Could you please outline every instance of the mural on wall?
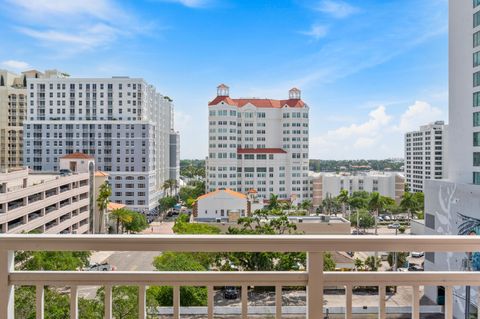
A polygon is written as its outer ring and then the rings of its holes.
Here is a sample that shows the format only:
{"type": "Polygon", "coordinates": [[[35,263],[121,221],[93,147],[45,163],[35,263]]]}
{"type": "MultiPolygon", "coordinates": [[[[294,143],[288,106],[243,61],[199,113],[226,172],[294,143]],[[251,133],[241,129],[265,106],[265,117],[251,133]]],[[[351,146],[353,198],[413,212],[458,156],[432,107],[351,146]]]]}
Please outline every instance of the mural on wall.
{"type": "MultiPolygon", "coordinates": [[[[480,195],[478,189],[474,189],[469,185],[461,185],[446,181],[435,181],[428,190],[428,196],[430,200],[428,202],[429,212],[435,216],[434,228],[436,233],[440,235],[447,235],[480,236],[480,195]]],[[[439,252],[435,254],[436,261],[433,265],[429,264],[431,268],[426,268],[426,270],[470,271],[480,271],[480,252],[466,253],[439,252]]],[[[466,287],[454,287],[454,313],[458,316],[465,313],[465,305],[466,287]]],[[[478,296],[477,289],[472,289],[470,299],[473,304],[477,304],[478,296]]]]}

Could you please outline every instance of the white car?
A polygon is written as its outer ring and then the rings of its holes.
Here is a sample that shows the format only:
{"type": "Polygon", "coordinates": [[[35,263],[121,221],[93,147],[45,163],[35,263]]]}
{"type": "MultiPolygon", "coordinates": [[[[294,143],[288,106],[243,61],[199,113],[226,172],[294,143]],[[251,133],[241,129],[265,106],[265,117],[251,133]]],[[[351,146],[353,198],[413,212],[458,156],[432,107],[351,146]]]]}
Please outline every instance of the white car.
{"type": "Polygon", "coordinates": [[[424,256],[424,252],[411,252],[411,257],[416,258],[420,258],[424,256]]]}

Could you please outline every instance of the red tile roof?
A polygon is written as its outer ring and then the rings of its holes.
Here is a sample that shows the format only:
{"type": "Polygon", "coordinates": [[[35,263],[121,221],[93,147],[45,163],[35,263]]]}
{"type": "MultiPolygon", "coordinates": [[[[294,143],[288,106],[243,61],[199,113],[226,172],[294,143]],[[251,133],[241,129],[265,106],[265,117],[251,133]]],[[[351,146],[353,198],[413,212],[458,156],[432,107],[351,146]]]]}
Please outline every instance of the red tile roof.
{"type": "Polygon", "coordinates": [[[305,103],[300,99],[277,100],[273,99],[244,98],[238,99],[233,99],[228,96],[218,96],[210,102],[209,101],[209,106],[216,105],[222,102],[239,107],[242,107],[248,104],[252,104],[256,107],[265,108],[281,108],[285,106],[296,108],[301,108],[305,106],[305,103]]]}
{"type": "Polygon", "coordinates": [[[65,159],[94,159],[94,157],[87,154],[82,153],[78,152],[75,153],[69,154],[67,154],[60,158],[65,159]]]}
{"type": "Polygon", "coordinates": [[[287,153],[286,151],[280,148],[238,148],[237,151],[238,154],[283,154],[287,153]]]}
{"type": "Polygon", "coordinates": [[[218,189],[212,192],[202,195],[197,198],[197,201],[201,199],[207,198],[213,196],[222,192],[226,193],[235,197],[243,199],[246,199],[246,195],[243,194],[232,190],[227,188],[228,189],[218,189]]]}

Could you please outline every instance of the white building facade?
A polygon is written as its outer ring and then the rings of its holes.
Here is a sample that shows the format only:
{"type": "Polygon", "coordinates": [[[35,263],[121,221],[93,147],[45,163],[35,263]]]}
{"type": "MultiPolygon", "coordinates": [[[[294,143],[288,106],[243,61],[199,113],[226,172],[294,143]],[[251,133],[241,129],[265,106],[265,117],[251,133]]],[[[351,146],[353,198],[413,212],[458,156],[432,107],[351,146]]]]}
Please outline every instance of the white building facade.
{"type": "Polygon", "coordinates": [[[294,88],[289,91],[289,98],[285,100],[280,100],[249,98],[232,99],[229,95],[229,88],[221,84],[217,89],[217,97],[209,103],[209,153],[206,163],[207,191],[212,191],[223,188],[228,188],[245,193],[251,189],[257,190],[259,199],[268,199],[271,194],[276,194],[282,199],[290,199],[294,197],[306,200],[309,196],[308,168],[309,164],[309,106],[301,100],[300,90],[294,88]]]}
{"type": "Polygon", "coordinates": [[[405,162],[404,169],[406,182],[411,192],[424,192],[424,181],[428,179],[441,179],[447,177],[447,167],[446,158],[448,126],[442,120],[419,127],[421,128],[417,131],[407,132],[405,135],[405,162]]]}
{"type": "Polygon", "coordinates": [[[59,167],[56,157],[77,152],[93,155],[98,169],[108,173],[112,190],[112,201],[125,204],[132,209],[143,212],[155,210],[161,195],[161,185],[170,175],[170,134],[173,129],[173,108],[171,99],[158,93],[153,86],[138,78],[119,77],[105,78],[69,78],[65,74],[54,71],[47,71],[42,77],[27,79],[28,109],[24,126],[24,164],[36,171],[56,171],[59,167]]]}
{"type": "MultiPolygon", "coordinates": [[[[446,179],[425,181],[425,234],[446,235],[480,235],[480,90],[480,0],[467,1],[449,0],[449,117],[448,140],[448,175],[446,179]]],[[[445,270],[458,271],[467,270],[480,271],[480,265],[466,253],[425,253],[425,271],[440,271],[445,270]]],[[[467,308],[474,312],[480,308],[478,296],[478,287],[470,287],[470,298],[466,298],[468,289],[464,287],[454,287],[454,318],[466,318],[467,308]]],[[[436,287],[425,287],[425,293],[430,299],[435,300],[442,296],[442,290],[436,287]]]]}
{"type": "Polygon", "coordinates": [[[318,207],[325,198],[338,196],[343,189],[347,190],[350,194],[357,191],[365,191],[369,193],[377,192],[384,196],[394,199],[399,202],[404,192],[405,180],[403,174],[392,172],[373,172],[352,174],[348,173],[341,174],[329,173],[316,173],[310,172],[310,179],[312,203],[314,207],[318,207]]]}

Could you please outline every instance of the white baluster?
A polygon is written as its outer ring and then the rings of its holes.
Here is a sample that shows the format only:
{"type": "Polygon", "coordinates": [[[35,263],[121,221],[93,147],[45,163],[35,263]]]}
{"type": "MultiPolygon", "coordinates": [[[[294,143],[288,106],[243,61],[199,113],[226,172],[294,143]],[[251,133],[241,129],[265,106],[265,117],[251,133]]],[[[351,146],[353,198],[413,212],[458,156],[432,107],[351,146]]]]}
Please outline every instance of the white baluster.
{"type": "Polygon", "coordinates": [[[446,286],[445,289],[445,319],[453,319],[453,287],[449,286],[446,286]]]}
{"type": "Polygon", "coordinates": [[[173,289],[173,318],[176,319],[180,319],[180,287],[178,286],[174,286],[173,289]]]}
{"type": "Polygon", "coordinates": [[[345,312],[345,319],[352,319],[352,286],[348,285],[346,286],[345,287],[346,305],[345,312]]]}
{"type": "Polygon", "coordinates": [[[14,319],[14,286],[9,283],[9,273],[14,270],[14,255],[13,251],[0,250],[0,319],[14,319]]]}
{"type": "Polygon", "coordinates": [[[142,285],[143,286],[139,286],[138,303],[138,318],[141,319],[146,319],[146,286],[142,285]]]}
{"type": "Polygon", "coordinates": [[[104,288],[105,292],[104,297],[104,318],[107,319],[112,319],[112,286],[110,285],[106,285],[104,288]]]}
{"type": "Polygon", "coordinates": [[[43,285],[36,285],[36,319],[43,319],[44,317],[44,289],[43,285]]]}
{"type": "Polygon", "coordinates": [[[307,289],[307,318],[310,319],[323,317],[323,252],[308,252],[307,257],[308,284],[307,289]]]}
{"type": "Polygon", "coordinates": [[[78,319],[78,287],[76,286],[72,286],[70,289],[70,318],[73,319],[78,319]]]}
{"type": "Polygon", "coordinates": [[[282,287],[281,285],[277,285],[276,287],[275,285],[275,307],[276,305],[275,318],[277,319],[281,319],[282,317],[282,287]]]}
{"type": "Polygon", "coordinates": [[[242,319],[247,319],[248,317],[248,287],[247,285],[243,285],[241,288],[241,299],[242,307],[241,305],[242,311],[242,319]]]}
{"type": "Polygon", "coordinates": [[[420,295],[419,286],[412,286],[413,293],[412,294],[412,319],[420,319],[420,295]]]}
{"type": "Polygon", "coordinates": [[[380,286],[378,287],[379,291],[379,314],[378,312],[379,319],[385,319],[386,317],[386,308],[385,304],[386,294],[386,287],[384,286],[380,286]]]}
{"type": "Polygon", "coordinates": [[[213,319],[214,313],[214,287],[212,286],[208,286],[207,289],[208,307],[208,319],[213,319]]]}

